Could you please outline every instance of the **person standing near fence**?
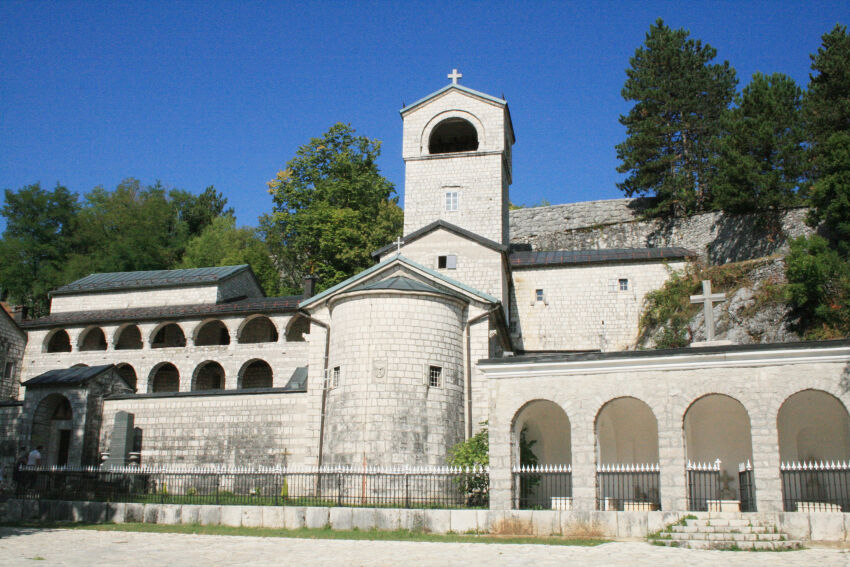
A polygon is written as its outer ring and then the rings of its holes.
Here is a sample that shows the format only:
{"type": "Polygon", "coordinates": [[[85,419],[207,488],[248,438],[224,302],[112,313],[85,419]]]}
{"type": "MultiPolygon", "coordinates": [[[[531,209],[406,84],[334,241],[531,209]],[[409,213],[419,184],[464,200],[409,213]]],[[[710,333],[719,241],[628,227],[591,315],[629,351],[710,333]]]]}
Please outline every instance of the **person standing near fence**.
{"type": "MultiPolygon", "coordinates": [[[[37,467],[41,465],[42,460],[42,456],[41,452],[43,448],[40,444],[28,454],[26,465],[29,467],[37,467]]],[[[34,487],[36,483],[36,476],[37,474],[35,470],[27,471],[27,486],[30,488],[34,487]]]]}

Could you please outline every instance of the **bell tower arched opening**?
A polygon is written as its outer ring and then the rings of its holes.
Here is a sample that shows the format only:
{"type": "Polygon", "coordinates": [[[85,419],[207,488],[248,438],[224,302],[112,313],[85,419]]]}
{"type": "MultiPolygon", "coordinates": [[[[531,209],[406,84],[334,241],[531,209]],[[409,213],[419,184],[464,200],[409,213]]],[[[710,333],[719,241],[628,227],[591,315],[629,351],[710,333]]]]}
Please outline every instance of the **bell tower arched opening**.
{"type": "Polygon", "coordinates": [[[453,153],[458,152],[477,151],[479,144],[478,137],[478,133],[473,124],[462,118],[448,118],[439,123],[433,130],[429,140],[429,154],[434,154],[453,153]]]}

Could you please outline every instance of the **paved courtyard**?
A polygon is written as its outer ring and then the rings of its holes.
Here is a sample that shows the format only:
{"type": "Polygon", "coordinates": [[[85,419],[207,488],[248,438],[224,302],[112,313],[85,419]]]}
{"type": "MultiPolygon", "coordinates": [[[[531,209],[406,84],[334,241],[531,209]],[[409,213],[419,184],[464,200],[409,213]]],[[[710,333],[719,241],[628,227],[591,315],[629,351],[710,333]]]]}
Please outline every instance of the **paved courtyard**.
{"type": "Polygon", "coordinates": [[[353,541],[117,532],[0,528],[0,566],[91,566],[180,566],[340,565],[365,566],[401,565],[412,566],[483,565],[509,565],[560,566],[567,565],[621,566],[650,565],[654,567],[676,566],[744,566],[748,567],[790,565],[827,567],[850,566],[850,550],[817,548],[794,552],[772,553],[697,551],[656,547],[640,542],[615,542],[591,548],[535,545],[353,541]]]}

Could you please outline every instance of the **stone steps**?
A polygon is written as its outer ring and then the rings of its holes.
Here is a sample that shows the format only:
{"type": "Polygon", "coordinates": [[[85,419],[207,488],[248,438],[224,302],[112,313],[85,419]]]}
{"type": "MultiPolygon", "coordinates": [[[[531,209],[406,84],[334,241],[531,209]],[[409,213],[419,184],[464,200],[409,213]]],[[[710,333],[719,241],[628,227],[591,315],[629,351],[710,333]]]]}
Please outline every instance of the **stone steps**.
{"type": "Polygon", "coordinates": [[[686,547],[692,549],[769,550],[779,550],[798,549],[802,547],[801,541],[792,540],[772,526],[757,518],[745,518],[739,513],[721,513],[707,515],[703,514],[686,517],[681,521],[671,525],[648,539],[652,544],[676,547],[686,547]]]}

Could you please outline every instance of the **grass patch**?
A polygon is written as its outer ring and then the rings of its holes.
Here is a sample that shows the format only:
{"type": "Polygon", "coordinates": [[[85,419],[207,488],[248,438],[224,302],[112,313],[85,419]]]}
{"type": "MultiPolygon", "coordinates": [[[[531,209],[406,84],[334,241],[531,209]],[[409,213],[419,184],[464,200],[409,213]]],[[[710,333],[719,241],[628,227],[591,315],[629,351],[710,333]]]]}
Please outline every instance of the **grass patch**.
{"type": "Polygon", "coordinates": [[[5,526],[46,529],[71,529],[116,532],[175,533],[187,534],[315,539],[354,540],[403,541],[453,543],[477,543],[532,544],[576,546],[594,546],[610,542],[611,540],[592,538],[567,538],[556,536],[542,537],[520,536],[501,536],[486,534],[433,534],[419,531],[399,530],[393,531],[363,530],[334,530],[327,527],[314,529],[310,528],[290,529],[233,527],[216,525],[182,524],[173,525],[138,523],[110,524],[88,524],[59,522],[46,524],[28,523],[6,524],[5,526]]]}

